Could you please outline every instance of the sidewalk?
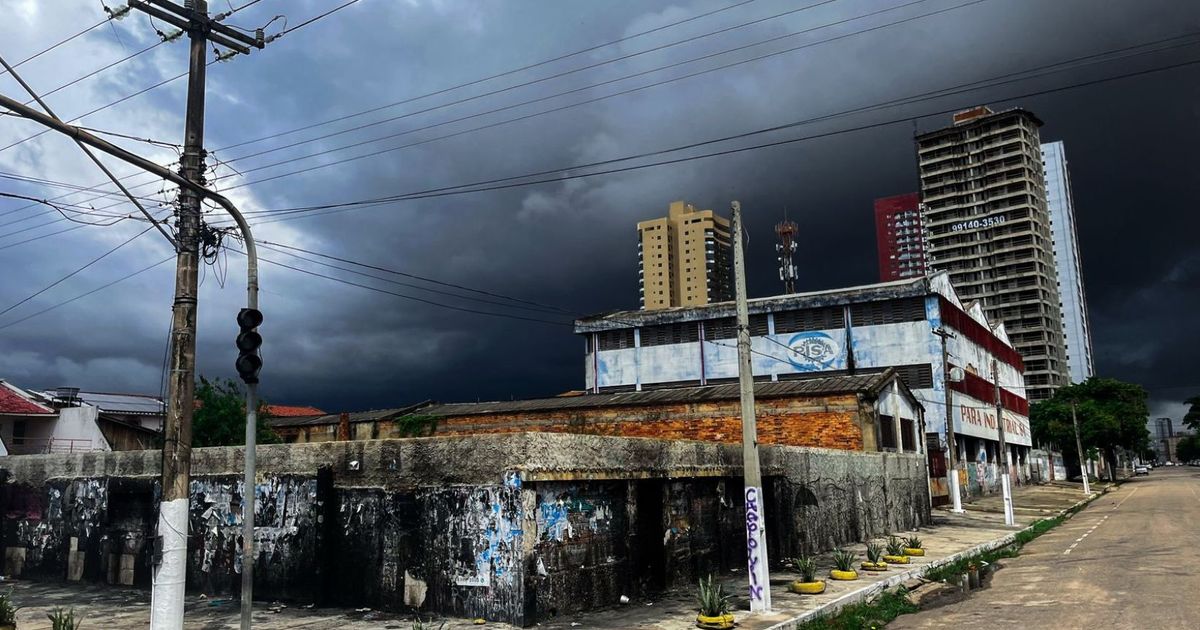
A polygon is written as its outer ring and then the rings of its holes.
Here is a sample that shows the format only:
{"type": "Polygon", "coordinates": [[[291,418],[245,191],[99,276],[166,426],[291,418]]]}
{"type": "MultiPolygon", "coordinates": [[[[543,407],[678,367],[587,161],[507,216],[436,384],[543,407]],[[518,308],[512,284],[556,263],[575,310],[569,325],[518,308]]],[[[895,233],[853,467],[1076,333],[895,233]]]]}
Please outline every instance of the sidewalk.
{"type": "MultiPolygon", "coordinates": [[[[882,573],[860,572],[861,579],[851,582],[829,581],[826,593],[814,596],[789,593],[787,585],[799,576],[785,571],[771,573],[772,614],[750,615],[745,596],[734,598],[739,630],[789,630],[814,617],[870,597],[881,590],[913,580],[931,566],[952,561],[958,557],[1009,544],[1015,532],[1039,519],[1055,516],[1084,498],[1080,484],[1057,483],[1019,488],[1013,493],[1018,528],[1004,527],[999,497],[986,497],[965,506],[967,513],[958,516],[943,509],[934,510],[934,524],[919,531],[928,555],[882,573]]],[[[18,620],[21,630],[49,630],[46,614],[55,607],[72,607],[85,618],[81,630],[146,628],[149,615],[149,592],[105,586],[52,584],[19,581],[7,583],[15,588],[13,596],[19,607],[18,620]]],[[[667,630],[692,630],[695,618],[694,596],[690,589],[670,592],[652,601],[637,601],[616,608],[562,617],[537,624],[542,628],[573,628],[667,630]]],[[[376,630],[380,628],[410,630],[411,616],[365,610],[311,609],[293,605],[282,607],[255,603],[254,627],[259,630],[302,628],[309,630],[376,630]]],[[[207,600],[192,596],[187,599],[185,628],[211,630],[238,627],[238,602],[225,599],[207,600]]],[[[448,619],[445,630],[476,628],[510,629],[511,625],[495,623],[476,625],[471,620],[448,619]]],[[[741,595],[745,590],[745,571],[739,571],[723,576],[727,591],[741,595]]],[[[827,553],[818,558],[824,574],[833,565],[827,553]]],[[[864,544],[847,546],[861,556],[865,550],[864,544]]],[[[1097,483],[1093,490],[1103,492],[1107,486],[1097,483]]]]}

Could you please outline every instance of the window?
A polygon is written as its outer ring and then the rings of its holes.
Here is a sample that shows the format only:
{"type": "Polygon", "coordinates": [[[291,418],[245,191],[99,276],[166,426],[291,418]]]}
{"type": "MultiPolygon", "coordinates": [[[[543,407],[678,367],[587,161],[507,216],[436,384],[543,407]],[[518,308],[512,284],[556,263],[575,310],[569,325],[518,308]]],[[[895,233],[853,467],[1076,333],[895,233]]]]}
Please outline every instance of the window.
{"type": "Polygon", "coordinates": [[[836,329],[844,327],[842,307],[831,307],[833,306],[793,311],[778,312],[774,314],[776,334],[781,334],[820,330],[836,329]]]}

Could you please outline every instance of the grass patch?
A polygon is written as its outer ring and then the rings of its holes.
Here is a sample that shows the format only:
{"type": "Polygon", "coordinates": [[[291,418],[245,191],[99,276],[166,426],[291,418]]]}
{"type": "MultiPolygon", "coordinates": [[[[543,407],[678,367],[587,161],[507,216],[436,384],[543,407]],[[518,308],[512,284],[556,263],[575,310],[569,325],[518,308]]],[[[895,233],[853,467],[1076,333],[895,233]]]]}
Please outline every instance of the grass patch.
{"type": "Polygon", "coordinates": [[[871,602],[855,604],[842,608],[833,616],[815,619],[799,627],[805,630],[827,629],[832,630],[861,630],[882,628],[900,615],[917,612],[919,608],[906,598],[908,591],[901,587],[895,590],[884,591],[881,595],[871,602]]]}

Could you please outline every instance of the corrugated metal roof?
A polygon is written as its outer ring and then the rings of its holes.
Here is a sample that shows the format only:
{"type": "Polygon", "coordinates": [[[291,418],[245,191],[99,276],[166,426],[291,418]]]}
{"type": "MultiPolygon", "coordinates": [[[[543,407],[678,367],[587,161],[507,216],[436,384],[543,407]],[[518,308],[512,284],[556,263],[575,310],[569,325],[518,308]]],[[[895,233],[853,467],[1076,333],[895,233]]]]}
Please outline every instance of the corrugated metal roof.
{"type": "MultiPolygon", "coordinates": [[[[634,405],[674,404],[737,399],[740,394],[737,382],[719,385],[673,388],[642,391],[511,401],[437,404],[417,410],[422,414],[445,416],[530,412],[554,410],[634,405]]],[[[894,378],[894,371],[890,370],[883,373],[755,383],[755,397],[760,398],[791,396],[815,396],[851,393],[875,393],[894,378]]]]}
{"type": "MultiPolygon", "coordinates": [[[[165,407],[163,401],[156,397],[147,395],[94,392],[86,392],[80,391],[77,396],[82,402],[96,407],[104,412],[124,414],[161,415],[165,414],[165,407]]],[[[45,395],[53,397],[54,392],[45,392],[45,395]]]]}
{"type": "MultiPolygon", "coordinates": [[[[933,275],[846,288],[748,299],[749,314],[754,314],[886,300],[898,298],[929,295],[937,292],[931,282],[933,275]]],[[[584,333],[650,325],[700,321],[736,316],[736,302],[730,301],[698,306],[648,310],[616,311],[578,319],[575,323],[575,333],[584,333]]]]}
{"type": "MultiPolygon", "coordinates": [[[[340,420],[340,413],[306,416],[269,418],[266,423],[273,428],[289,428],[338,424],[340,420]]],[[[348,414],[350,423],[357,423],[384,420],[410,413],[418,408],[430,405],[432,401],[426,401],[406,407],[352,412],[348,414]]]]}

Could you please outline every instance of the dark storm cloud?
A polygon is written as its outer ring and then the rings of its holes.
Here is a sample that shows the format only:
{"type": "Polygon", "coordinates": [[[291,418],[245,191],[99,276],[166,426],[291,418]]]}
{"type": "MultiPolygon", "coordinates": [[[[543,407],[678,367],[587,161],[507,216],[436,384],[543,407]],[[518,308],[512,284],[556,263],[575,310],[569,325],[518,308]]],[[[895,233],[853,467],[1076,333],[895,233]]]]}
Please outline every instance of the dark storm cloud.
{"type": "MultiPolygon", "coordinates": [[[[1198,218],[1190,208],[1200,192],[1189,152],[1198,142],[1199,71],[1188,68],[1055,94],[1010,100],[1016,94],[1195,57],[1194,46],[890,110],[861,114],[723,145],[727,148],[909,117],[905,122],[783,146],[609,176],[409,202],[259,226],[259,237],[589,313],[637,306],[635,221],[661,214],[673,198],[724,211],[735,197],[746,207],[751,294],[777,293],[772,226],[785,212],[801,225],[801,288],[814,290],[875,281],[872,199],[916,190],[912,133],[946,124],[947,116],[924,113],[979,103],[1030,108],[1046,121],[1043,139],[1065,141],[1071,167],[1099,373],[1141,382],[1165,400],[1200,382],[1188,362],[1200,345],[1195,327],[1198,218]]],[[[551,81],[234,163],[241,170],[289,159],[291,163],[219,181],[221,187],[455,132],[963,3],[936,0],[689,65],[312,159],[310,153],[465,116],[891,7],[900,3],[845,0],[706,39],[702,34],[796,7],[793,3],[765,0],[527,72],[267,142],[225,150],[226,145],[455,85],[669,23],[721,6],[715,2],[644,3],[385,2],[365,0],[247,57],[211,67],[207,143],[224,160],[683,39],[694,41],[551,81]]],[[[1186,2],[1095,3],[989,0],[938,15],[543,116],[230,191],[248,209],[278,208],[402,193],[618,157],[753,130],[952,86],[1195,30],[1200,9],[1186,2]]],[[[402,404],[420,399],[463,400],[552,394],[582,385],[582,344],[568,328],[449,311],[264,265],[263,274],[268,398],[339,409],[402,404]]],[[[169,305],[170,273],[167,267],[56,311],[54,317],[1,330],[0,376],[28,384],[156,391],[169,305]]],[[[0,303],[9,304],[128,237],[90,228],[0,252],[6,272],[0,303]]],[[[224,289],[209,270],[200,313],[200,371],[229,375],[235,312],[243,297],[243,259],[230,253],[224,289]]],[[[175,140],[181,134],[182,82],[84,121],[95,126],[175,140]]],[[[169,45],[61,103],[79,113],[184,68],[183,47],[169,45]]],[[[0,168],[79,183],[97,181],[69,144],[46,138],[0,154],[0,168]]],[[[167,251],[147,238],[40,301],[46,305],[155,261],[167,251]]],[[[386,289],[462,306],[568,322],[572,316],[500,308],[401,288],[263,251],[268,258],[386,289]]],[[[87,20],[31,12],[14,28],[68,34],[87,20]]],[[[37,85],[54,86],[78,74],[68,59],[29,67],[37,85]]],[[[99,30],[79,48],[120,57],[121,46],[99,30]]],[[[31,52],[54,36],[21,32],[5,55],[31,52]]],[[[287,3],[291,23],[325,9],[328,2],[287,3]]],[[[151,42],[142,25],[128,22],[120,27],[130,48],[151,42]]],[[[265,21],[283,8],[262,2],[243,18],[246,26],[265,21]]],[[[0,124],[4,145],[28,132],[7,119],[0,124]]]]}

